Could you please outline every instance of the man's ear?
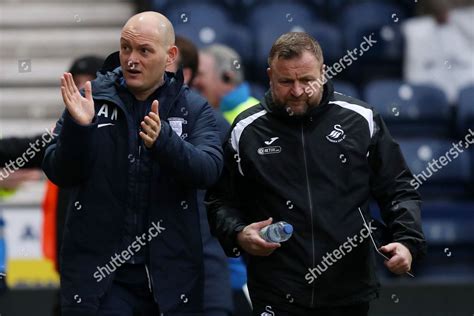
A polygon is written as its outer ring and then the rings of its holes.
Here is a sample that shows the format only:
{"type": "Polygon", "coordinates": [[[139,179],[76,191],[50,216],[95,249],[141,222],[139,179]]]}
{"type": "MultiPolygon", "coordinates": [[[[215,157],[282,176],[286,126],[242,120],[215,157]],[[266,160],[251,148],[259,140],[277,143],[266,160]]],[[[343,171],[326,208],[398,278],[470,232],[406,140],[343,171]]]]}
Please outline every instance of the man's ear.
{"type": "Polygon", "coordinates": [[[272,70],[269,66],[267,69],[267,74],[269,81],[269,85],[271,88],[272,84],[272,79],[271,81],[272,75],[272,70]]]}
{"type": "Polygon", "coordinates": [[[174,45],[168,49],[168,51],[166,64],[167,68],[168,66],[174,64],[178,56],[179,52],[178,47],[174,45]]]}

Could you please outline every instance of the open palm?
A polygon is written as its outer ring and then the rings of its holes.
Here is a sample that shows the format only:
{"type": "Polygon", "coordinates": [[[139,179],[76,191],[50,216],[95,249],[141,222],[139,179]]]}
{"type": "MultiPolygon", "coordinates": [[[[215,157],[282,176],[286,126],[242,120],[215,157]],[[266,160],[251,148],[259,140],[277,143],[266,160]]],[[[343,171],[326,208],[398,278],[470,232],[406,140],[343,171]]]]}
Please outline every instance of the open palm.
{"type": "Polygon", "coordinates": [[[85,93],[85,97],[82,96],[76,86],[70,73],[65,73],[61,78],[61,91],[63,100],[69,113],[77,123],[83,125],[87,125],[91,123],[94,117],[95,113],[94,106],[94,102],[92,98],[91,85],[90,81],[87,82],[84,87],[85,93]]]}

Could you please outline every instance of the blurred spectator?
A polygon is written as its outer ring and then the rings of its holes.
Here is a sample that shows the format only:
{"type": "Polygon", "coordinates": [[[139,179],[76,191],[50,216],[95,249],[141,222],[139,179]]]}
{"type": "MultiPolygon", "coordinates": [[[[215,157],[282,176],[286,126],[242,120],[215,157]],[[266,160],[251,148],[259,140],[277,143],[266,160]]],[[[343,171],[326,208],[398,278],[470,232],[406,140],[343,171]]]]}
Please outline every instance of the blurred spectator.
{"type": "MultiPolygon", "coordinates": [[[[229,269],[227,262],[227,258],[216,238],[211,235],[207,218],[207,214],[204,205],[205,190],[198,190],[198,205],[200,218],[201,234],[203,245],[204,267],[205,272],[204,301],[204,316],[227,316],[231,314],[233,309],[229,269]]],[[[165,70],[175,72],[182,67],[185,84],[191,85],[197,73],[199,61],[197,47],[189,40],[177,34],[175,43],[178,48],[178,57],[173,65],[165,70]]],[[[219,111],[215,110],[214,112],[217,124],[219,129],[221,142],[224,142],[230,126],[219,111]]]]}
{"type": "Polygon", "coordinates": [[[178,35],[176,35],[175,45],[178,47],[179,53],[178,57],[173,65],[167,68],[167,71],[176,72],[181,66],[183,70],[184,79],[184,83],[191,86],[196,75],[198,70],[199,57],[197,47],[188,39],[178,35]]]}
{"type": "MultiPolygon", "coordinates": [[[[46,187],[46,191],[42,206],[43,210],[43,224],[42,245],[44,256],[52,261],[58,271],[59,252],[61,245],[62,238],[67,206],[69,202],[69,189],[59,188],[47,179],[46,187]]],[[[29,168],[40,169],[47,145],[43,137],[45,133],[31,137],[11,137],[0,140],[0,166],[7,165],[10,161],[14,161],[30,152],[35,154],[28,155],[29,159],[25,159],[25,164],[20,168],[24,169],[29,168]]],[[[96,78],[96,74],[102,65],[104,60],[100,57],[96,56],[85,56],[74,60],[69,70],[78,89],[82,89],[85,83],[96,78]]],[[[39,176],[42,172],[38,170],[18,170],[11,174],[0,182],[0,197],[6,193],[5,189],[10,191],[16,188],[25,181],[32,180],[38,180],[39,176]]],[[[54,307],[53,315],[59,315],[59,304],[57,301],[54,307]]]]}
{"type": "MultiPolygon", "coordinates": [[[[243,70],[240,63],[240,56],[232,49],[226,46],[218,44],[214,44],[203,49],[199,55],[199,70],[193,85],[208,101],[216,110],[220,110],[227,121],[231,124],[238,115],[243,111],[260,102],[250,95],[250,88],[248,83],[244,81],[244,77],[243,70]]],[[[249,306],[242,289],[247,280],[247,276],[245,266],[241,258],[228,258],[229,262],[234,301],[234,315],[245,315],[250,314],[249,306]]]]}
{"type": "Polygon", "coordinates": [[[203,94],[211,105],[221,111],[228,122],[232,123],[238,114],[254,105],[259,104],[258,100],[250,95],[250,87],[248,83],[244,81],[244,73],[241,64],[241,58],[235,50],[224,45],[215,44],[202,49],[199,55],[199,71],[194,83],[194,87],[203,94]]]}
{"type": "Polygon", "coordinates": [[[414,83],[432,84],[442,88],[451,103],[456,102],[460,89],[474,81],[474,30],[472,23],[474,16],[474,6],[451,10],[452,3],[447,0],[430,0],[425,2],[424,11],[430,15],[410,19],[405,22],[402,27],[406,42],[404,73],[405,80],[414,83]]]}

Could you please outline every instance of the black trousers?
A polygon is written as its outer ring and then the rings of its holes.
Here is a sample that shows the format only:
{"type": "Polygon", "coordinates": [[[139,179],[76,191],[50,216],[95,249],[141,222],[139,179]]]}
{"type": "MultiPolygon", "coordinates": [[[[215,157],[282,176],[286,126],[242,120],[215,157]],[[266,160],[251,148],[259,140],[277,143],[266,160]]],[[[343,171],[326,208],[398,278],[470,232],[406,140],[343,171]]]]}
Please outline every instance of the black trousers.
{"type": "Polygon", "coordinates": [[[364,303],[352,305],[335,307],[330,307],[308,308],[291,304],[275,304],[268,302],[264,302],[254,298],[252,299],[253,309],[252,316],[367,316],[369,309],[369,303],[364,303]]]}

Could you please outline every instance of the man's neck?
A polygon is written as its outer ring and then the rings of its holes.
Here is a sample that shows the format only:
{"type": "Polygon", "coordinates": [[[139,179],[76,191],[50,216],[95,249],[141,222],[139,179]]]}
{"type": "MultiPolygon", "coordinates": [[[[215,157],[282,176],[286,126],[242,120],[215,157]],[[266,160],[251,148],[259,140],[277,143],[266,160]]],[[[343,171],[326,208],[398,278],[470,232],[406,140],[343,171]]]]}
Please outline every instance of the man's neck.
{"type": "Polygon", "coordinates": [[[135,98],[140,101],[145,101],[151,95],[159,88],[164,84],[164,78],[162,78],[162,80],[153,87],[145,91],[139,91],[137,92],[131,91],[135,98]]]}

